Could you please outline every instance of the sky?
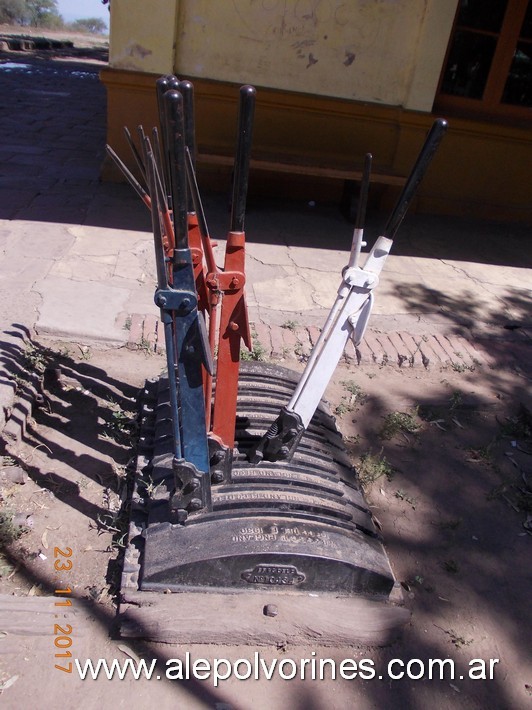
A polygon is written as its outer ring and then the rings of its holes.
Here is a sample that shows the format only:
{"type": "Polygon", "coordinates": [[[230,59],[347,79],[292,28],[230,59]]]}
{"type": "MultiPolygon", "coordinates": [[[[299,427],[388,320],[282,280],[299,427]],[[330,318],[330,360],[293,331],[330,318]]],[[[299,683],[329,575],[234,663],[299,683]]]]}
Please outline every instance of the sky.
{"type": "Polygon", "coordinates": [[[109,26],[109,16],[108,5],[103,5],[100,0],[57,0],[57,8],[60,15],[68,22],[78,19],[83,19],[97,17],[103,19],[109,26]]]}

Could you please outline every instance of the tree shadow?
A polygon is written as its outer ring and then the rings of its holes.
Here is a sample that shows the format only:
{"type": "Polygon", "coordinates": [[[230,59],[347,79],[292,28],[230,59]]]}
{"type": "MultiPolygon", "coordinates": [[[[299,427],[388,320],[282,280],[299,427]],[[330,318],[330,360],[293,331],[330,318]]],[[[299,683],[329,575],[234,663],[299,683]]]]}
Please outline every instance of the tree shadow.
{"type": "MultiPolygon", "coordinates": [[[[487,450],[501,428],[493,413],[492,391],[509,404],[521,397],[520,377],[504,377],[502,370],[485,367],[462,373],[461,399],[450,384],[442,384],[437,396],[422,393],[411,401],[423,417],[419,441],[397,438],[382,442],[374,426],[388,413],[385,397],[374,396],[364,405],[363,416],[357,417],[356,432],[376,450],[384,445],[383,453],[395,468],[395,477],[387,484],[380,482],[392,504],[382,506],[378,489],[370,495],[373,512],[381,524],[386,547],[397,576],[405,585],[406,600],[414,615],[412,624],[406,629],[402,640],[385,649],[288,648],[274,652],[276,658],[309,658],[312,651],[320,658],[333,657],[338,665],[343,658],[373,659],[376,678],[359,677],[356,681],[328,680],[310,689],[305,682],[287,683],[279,678],[269,706],[310,707],[343,707],[346,699],[371,707],[422,708],[435,701],[442,707],[456,707],[456,697],[468,707],[514,707],[519,692],[503,681],[509,664],[527,652],[526,640],[532,629],[526,612],[531,579],[527,569],[527,539],[515,538],[523,516],[507,506],[503,495],[514,490],[515,479],[505,471],[507,490],[501,491],[501,473],[481,459],[470,460],[473,451],[487,450]],[[454,659],[457,677],[388,680],[386,666],[394,660],[393,672],[400,673],[411,659],[418,659],[429,669],[431,659],[454,659]],[[484,684],[467,679],[468,664],[471,658],[501,658],[502,669],[484,684]],[[486,394],[470,395],[470,389],[475,380],[482,380],[486,394]],[[463,615],[465,610],[475,609],[474,618],[463,615]],[[496,646],[503,628],[505,637],[501,646],[496,646]],[[515,658],[502,657],[511,650],[515,658]]],[[[129,406],[136,389],[108,375],[105,370],[63,354],[51,363],[48,372],[59,366],[72,389],[58,389],[55,380],[46,380],[43,394],[53,402],[49,410],[43,403],[35,418],[43,431],[59,427],[70,438],[95,452],[87,458],[74,454],[66,442],[59,446],[34,426],[27,432],[28,445],[53,448],[53,460],[68,464],[86,477],[112,487],[120,484],[113,471],[97,468],[106,457],[125,462],[132,451],[115,441],[102,440],[93,433],[107,422],[100,406],[89,406],[89,396],[82,390],[97,391],[100,398],[111,397],[121,406],[129,406]]],[[[80,490],[67,479],[45,476],[46,463],[29,467],[28,473],[39,486],[53,490],[61,502],[76,509],[93,521],[105,513],[104,507],[83,502],[80,490]]],[[[194,681],[178,685],[193,697],[210,704],[226,702],[231,708],[246,707],[247,684],[235,682],[214,691],[205,683],[194,681]]],[[[127,644],[146,659],[158,658],[160,665],[172,657],[183,658],[183,651],[128,639],[127,644]]],[[[93,615],[107,633],[116,634],[114,613],[81,597],[74,600],[93,615]]],[[[36,574],[23,557],[11,554],[11,562],[19,564],[28,581],[41,584],[49,595],[54,590],[49,580],[36,574]]],[[[25,340],[2,353],[4,363],[13,367],[24,357],[25,340]]],[[[255,648],[223,649],[227,658],[251,658],[255,648]]],[[[220,656],[219,648],[198,651],[202,657],[220,656]]],[[[497,440],[498,453],[504,452],[506,439],[497,440]]],[[[387,367],[376,372],[385,383],[387,367]]],[[[23,329],[15,326],[10,333],[22,335],[23,329]]],[[[272,686],[263,679],[265,693],[272,686]]]]}
{"type": "MultiPolygon", "coordinates": [[[[421,659],[428,669],[430,659],[454,658],[457,673],[454,679],[447,674],[443,682],[426,679],[393,681],[388,689],[378,682],[366,683],[367,694],[377,706],[388,701],[393,691],[393,707],[422,708],[432,701],[443,707],[474,707],[491,708],[524,706],[530,661],[529,639],[532,633],[531,617],[526,611],[532,579],[529,562],[530,538],[523,528],[532,511],[532,491],[528,456],[521,451],[532,451],[530,407],[532,403],[526,389],[527,377],[500,364],[496,367],[476,367],[457,376],[448,368],[440,368],[438,387],[412,388],[411,394],[407,392],[401,412],[410,413],[420,428],[413,433],[398,429],[391,439],[379,434],[391,413],[387,398],[374,394],[355,416],[355,424],[342,426],[345,435],[355,432],[360,439],[350,446],[355,456],[368,449],[389,466],[389,480],[383,475],[370,485],[368,494],[371,507],[382,528],[386,548],[398,579],[403,583],[406,602],[413,614],[413,623],[406,629],[402,640],[378,656],[383,668],[391,659],[402,659],[405,667],[395,666],[395,670],[404,670],[409,659],[421,659]],[[468,678],[471,659],[498,659],[493,679],[482,682],[468,678]]],[[[386,368],[382,370],[384,384],[386,368]]]]}
{"type": "Polygon", "coordinates": [[[394,294],[403,301],[407,313],[437,313],[449,327],[449,331],[458,334],[463,333],[464,329],[480,336],[487,327],[491,329],[491,337],[513,341],[529,340],[532,329],[532,312],[530,296],[525,289],[518,289],[510,287],[501,287],[496,300],[487,304],[480,299],[477,291],[467,288],[459,294],[452,295],[422,284],[403,284],[399,283],[394,286],[394,294]]]}

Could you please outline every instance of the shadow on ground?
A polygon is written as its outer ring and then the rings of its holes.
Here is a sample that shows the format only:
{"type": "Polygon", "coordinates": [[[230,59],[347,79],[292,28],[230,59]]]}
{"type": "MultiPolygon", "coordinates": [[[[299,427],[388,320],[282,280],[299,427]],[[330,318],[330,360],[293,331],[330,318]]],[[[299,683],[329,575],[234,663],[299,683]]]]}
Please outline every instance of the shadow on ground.
{"type": "MultiPolygon", "coordinates": [[[[531,423],[522,375],[502,366],[457,372],[448,367],[426,371],[375,366],[336,373],[332,402],[339,406],[346,395],[345,378],[354,379],[365,396],[340,415],[341,428],[366,485],[372,510],[382,529],[389,555],[413,616],[402,640],[385,649],[348,649],[306,648],[260,649],[264,659],[333,658],[373,659],[376,678],[332,679],[327,665],[324,682],[283,681],[263,682],[228,680],[218,690],[203,682],[175,683],[175,693],[211,707],[224,702],[235,708],[247,707],[252,697],[256,707],[265,707],[262,693],[267,693],[269,707],[345,707],[346,701],[365,707],[423,708],[436,700],[439,707],[501,708],[523,706],[530,688],[529,659],[530,618],[527,612],[531,578],[529,568],[530,537],[524,526],[531,511],[530,482],[531,423]],[[427,673],[432,659],[450,659],[457,663],[454,679],[447,670],[444,679],[379,679],[391,660],[393,673],[400,674],[411,659],[420,659],[427,673]],[[467,680],[470,659],[498,659],[492,680],[467,680]],[[374,468],[365,468],[361,461],[368,452],[374,459],[374,468]]],[[[14,369],[19,387],[32,369],[43,382],[41,404],[28,427],[21,447],[8,446],[8,454],[23,466],[35,486],[27,495],[28,510],[35,519],[33,530],[3,551],[11,568],[18,570],[9,582],[2,582],[5,591],[16,585],[22,590],[39,585],[43,594],[53,594],[53,580],[32,553],[39,549],[44,531],[67,525],[70,544],[83,561],[75,599],[105,635],[115,635],[115,599],[127,510],[124,504],[134,428],[133,415],[135,397],[146,371],[157,372],[163,363],[137,352],[137,368],[120,366],[121,352],[85,355],[21,340],[19,345],[8,344],[1,357],[14,369]],[[28,501],[46,490],[47,515],[28,501]],[[112,498],[123,507],[109,507],[112,498]]],[[[145,659],[157,658],[162,671],[168,658],[182,658],[185,650],[127,640],[128,646],[145,659]]],[[[255,648],[189,648],[195,657],[251,658],[255,648]]],[[[421,664],[412,662],[412,674],[421,673],[421,664]]],[[[23,503],[19,492],[9,502],[23,503]]]]}

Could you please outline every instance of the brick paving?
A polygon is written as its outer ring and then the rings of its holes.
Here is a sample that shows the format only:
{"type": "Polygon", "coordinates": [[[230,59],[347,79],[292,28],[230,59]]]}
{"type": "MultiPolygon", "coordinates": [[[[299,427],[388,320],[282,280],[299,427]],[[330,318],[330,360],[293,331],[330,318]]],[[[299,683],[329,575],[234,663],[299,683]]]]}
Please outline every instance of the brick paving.
{"type": "MultiPolygon", "coordinates": [[[[343,358],[344,362],[351,366],[373,365],[406,368],[436,369],[449,368],[458,371],[471,371],[478,368],[503,368],[517,369],[532,373],[531,362],[532,346],[529,341],[478,339],[474,342],[461,336],[432,334],[414,337],[403,332],[374,333],[368,329],[361,343],[355,347],[349,340],[343,358]]],[[[265,324],[259,321],[251,323],[255,353],[258,359],[292,362],[306,362],[319,335],[319,329],[313,326],[289,328],[265,324]]],[[[132,316],[132,323],[129,330],[128,347],[132,349],[150,348],[155,352],[164,352],[164,337],[157,318],[137,314],[132,316]]]]}

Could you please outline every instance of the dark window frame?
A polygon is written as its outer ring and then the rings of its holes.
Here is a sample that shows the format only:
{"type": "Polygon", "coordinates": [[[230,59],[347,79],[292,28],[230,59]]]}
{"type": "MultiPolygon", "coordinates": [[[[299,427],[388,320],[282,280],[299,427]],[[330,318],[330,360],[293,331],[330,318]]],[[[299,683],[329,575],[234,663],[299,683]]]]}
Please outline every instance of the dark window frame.
{"type": "MultiPolygon", "coordinates": [[[[501,28],[499,32],[487,32],[473,28],[459,25],[460,2],[458,2],[455,20],[444,61],[434,105],[434,111],[468,117],[504,119],[522,121],[530,121],[532,117],[532,107],[506,103],[502,103],[503,94],[517,45],[523,41],[520,34],[530,0],[508,0],[507,6],[501,28]],[[471,98],[443,93],[442,87],[455,35],[459,31],[469,31],[497,37],[497,42],[495,51],[488,74],[482,98],[471,98]]],[[[531,38],[525,38],[525,42],[532,44],[531,38]]]]}

